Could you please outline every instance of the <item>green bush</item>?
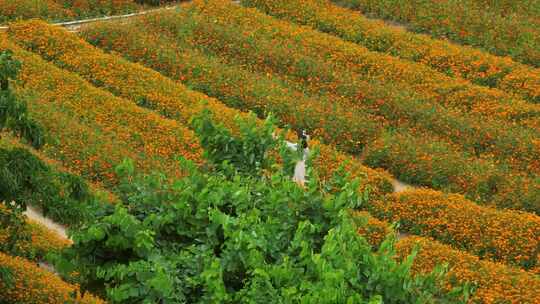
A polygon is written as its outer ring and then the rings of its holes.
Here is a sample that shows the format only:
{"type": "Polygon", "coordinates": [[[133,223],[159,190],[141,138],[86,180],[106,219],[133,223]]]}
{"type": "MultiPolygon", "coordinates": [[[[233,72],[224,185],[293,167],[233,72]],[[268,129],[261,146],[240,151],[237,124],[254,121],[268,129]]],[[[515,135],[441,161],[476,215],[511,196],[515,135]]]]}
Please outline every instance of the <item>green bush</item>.
{"type": "MultiPolygon", "coordinates": [[[[111,303],[395,303],[459,302],[467,299],[459,292],[445,293],[441,291],[443,268],[429,274],[412,277],[410,271],[414,254],[401,263],[394,260],[393,238],[389,239],[375,252],[357,232],[348,210],[366,203],[369,195],[357,191],[360,181],[353,181],[338,174],[327,183],[322,183],[311,173],[304,189],[292,181],[276,163],[271,163],[265,153],[272,174],[256,175],[257,171],[244,170],[248,164],[257,165],[250,157],[237,159],[234,166],[240,174],[232,174],[227,166],[215,166],[216,171],[201,172],[192,162],[180,161],[188,176],[180,180],[172,181],[159,174],[135,176],[132,162],[126,161],[116,170],[123,178],[118,191],[123,204],[116,205],[115,209],[82,227],[73,236],[74,244],[56,258],[56,267],[65,274],[76,272],[83,287],[105,295],[111,303]]],[[[222,137],[211,145],[217,149],[220,143],[228,144],[232,142],[245,149],[239,155],[247,155],[254,149],[247,144],[252,140],[218,132],[222,137]]],[[[268,135],[269,125],[258,130],[248,122],[243,133],[268,135]]],[[[215,125],[205,120],[206,126],[198,136],[215,136],[215,125]]]]}

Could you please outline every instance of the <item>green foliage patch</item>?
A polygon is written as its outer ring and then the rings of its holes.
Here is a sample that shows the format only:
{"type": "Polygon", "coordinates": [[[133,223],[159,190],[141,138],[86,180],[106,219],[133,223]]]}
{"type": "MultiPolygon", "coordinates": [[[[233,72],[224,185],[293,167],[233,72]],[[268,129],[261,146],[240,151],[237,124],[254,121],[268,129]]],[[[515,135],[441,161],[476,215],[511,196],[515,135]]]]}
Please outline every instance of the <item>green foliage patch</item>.
{"type": "Polygon", "coordinates": [[[443,268],[427,275],[413,277],[410,272],[414,254],[402,262],[396,261],[391,237],[375,252],[359,234],[349,211],[367,203],[368,193],[358,193],[359,180],[353,181],[339,173],[327,184],[318,180],[315,172],[309,172],[305,189],[293,182],[282,166],[272,162],[268,156],[270,147],[280,146],[279,139],[274,138],[270,121],[260,130],[250,122],[244,122],[239,135],[226,134],[205,115],[194,121],[204,145],[225,151],[221,157],[208,153],[215,166],[203,172],[190,162],[181,159],[180,164],[190,175],[180,180],[169,180],[161,174],[137,175],[131,161],[126,161],[116,169],[123,178],[118,190],[122,203],[109,212],[86,224],[73,235],[74,244],[56,258],[56,267],[64,274],[78,272],[77,280],[83,287],[105,296],[113,303],[426,303],[458,302],[467,298],[460,292],[444,293],[441,288],[443,268]],[[254,135],[262,136],[265,143],[257,149],[248,146],[254,135]],[[263,162],[268,172],[259,176],[260,171],[249,167],[261,168],[263,162]],[[240,147],[246,147],[232,159],[230,154],[239,152],[240,147]],[[230,145],[227,149],[219,144],[230,145]]]}

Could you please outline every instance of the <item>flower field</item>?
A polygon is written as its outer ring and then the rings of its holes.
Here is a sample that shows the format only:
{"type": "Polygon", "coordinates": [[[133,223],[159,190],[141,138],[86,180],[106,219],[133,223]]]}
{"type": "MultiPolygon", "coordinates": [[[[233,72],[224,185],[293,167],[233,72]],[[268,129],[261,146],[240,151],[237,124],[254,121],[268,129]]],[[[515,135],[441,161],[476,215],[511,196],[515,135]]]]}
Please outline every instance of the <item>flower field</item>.
{"type": "MultiPolygon", "coordinates": [[[[230,128],[234,129],[234,117],[246,114],[227,107],[217,100],[195,91],[189,90],[184,86],[171,80],[152,70],[105,53],[95,48],[73,35],[59,29],[49,26],[44,23],[31,21],[12,26],[10,34],[17,37],[20,44],[32,50],[55,50],[41,53],[43,58],[51,60],[60,66],[73,71],[94,84],[131,101],[157,111],[168,117],[176,119],[180,123],[187,124],[193,116],[205,109],[210,109],[214,114],[215,118],[230,128]],[[49,48],[49,43],[56,46],[49,48]],[[87,54],[83,58],[80,54],[87,54]],[[113,64],[116,68],[110,69],[113,64]]],[[[381,192],[386,192],[390,189],[386,174],[361,166],[357,167],[358,171],[352,174],[367,175],[370,184],[377,185],[381,192]]],[[[327,176],[348,158],[351,163],[356,163],[351,157],[341,156],[339,152],[330,147],[321,147],[327,152],[324,157],[328,163],[320,168],[323,172],[329,169],[327,176]]]]}
{"type": "MultiPolygon", "coordinates": [[[[481,260],[476,256],[459,250],[428,238],[415,236],[396,241],[399,256],[403,258],[417,246],[422,246],[414,262],[413,269],[414,273],[423,273],[431,271],[435,266],[444,263],[448,264],[450,271],[446,276],[445,281],[446,287],[450,288],[464,282],[473,282],[478,285],[470,303],[502,303],[506,302],[515,303],[534,303],[539,297],[535,289],[540,282],[535,274],[499,263],[481,260]]],[[[358,228],[359,233],[365,236],[373,246],[379,246],[382,239],[379,235],[389,230],[388,223],[374,218],[364,213],[358,213],[357,216],[366,218],[362,221],[359,221],[358,228]]]]}
{"type": "Polygon", "coordinates": [[[138,4],[132,0],[77,0],[73,1],[57,0],[45,0],[41,1],[27,0],[0,0],[0,23],[21,19],[41,18],[52,21],[64,21],[73,19],[132,12],[140,8],[138,4]]]}
{"type": "MultiPolygon", "coordinates": [[[[360,13],[340,7],[327,0],[296,0],[290,1],[244,0],[241,4],[255,7],[268,14],[303,25],[307,25],[323,32],[333,34],[345,40],[357,43],[366,47],[372,51],[387,53],[394,56],[428,65],[438,71],[454,77],[460,77],[468,80],[475,84],[498,88],[506,92],[515,94],[529,101],[536,103],[540,102],[540,70],[514,61],[507,57],[500,57],[469,47],[461,46],[442,40],[434,39],[422,34],[414,34],[394,26],[388,25],[381,21],[369,19],[360,13]]],[[[514,5],[520,2],[512,1],[514,5]]]]}
{"type": "Polygon", "coordinates": [[[411,19],[415,12],[411,4],[400,1],[260,0],[192,0],[175,10],[162,10],[126,19],[86,24],[75,34],[46,22],[122,13],[169,2],[148,0],[0,1],[0,22],[14,21],[0,37],[0,303],[256,303],[272,301],[284,303],[540,303],[540,74],[534,62],[534,38],[505,49],[513,38],[503,35],[488,48],[481,44],[510,24],[521,36],[531,32],[540,12],[533,11],[538,0],[530,0],[529,9],[511,1],[461,0],[434,7],[434,1],[417,2],[419,10],[444,16],[451,8],[461,13],[445,25],[482,15],[500,27],[480,38],[473,23],[462,24],[463,41],[447,34],[454,42],[438,39],[437,22],[423,28],[394,11],[398,8],[411,19]],[[27,205],[37,208],[45,217],[68,228],[68,240],[23,214],[27,205]],[[43,144],[31,146],[27,130],[11,121],[24,118],[43,133],[43,144]],[[310,154],[292,150],[284,140],[296,142],[301,129],[308,131],[310,154]],[[410,29],[431,32],[432,36],[410,32],[373,16],[409,22],[410,29]],[[470,4],[470,13],[459,9],[470,4]],[[297,184],[297,174],[306,176],[297,184]]]}
{"type": "MultiPolygon", "coordinates": [[[[500,120],[482,118],[474,116],[464,125],[448,125],[460,123],[464,124],[463,119],[464,114],[451,109],[428,103],[410,96],[400,99],[399,102],[408,101],[408,107],[401,103],[397,104],[397,96],[407,94],[402,90],[391,94],[389,85],[383,86],[378,90],[373,92],[377,87],[374,83],[356,82],[356,75],[344,70],[336,74],[337,67],[318,61],[312,57],[295,58],[300,56],[298,51],[301,46],[287,48],[285,44],[278,44],[272,43],[270,38],[262,38],[250,43],[258,48],[249,51],[236,49],[219,49],[221,41],[226,41],[229,47],[244,45],[249,46],[250,40],[254,37],[245,37],[236,35],[236,31],[244,31],[240,28],[236,29],[230,24],[222,26],[214,22],[207,23],[204,19],[204,15],[187,16],[181,15],[161,16],[156,22],[163,28],[171,27],[172,31],[181,31],[180,35],[186,35],[190,31],[178,29],[185,26],[186,30],[191,21],[195,22],[202,32],[186,37],[180,36],[179,39],[200,39],[195,44],[199,47],[205,47],[205,51],[217,52],[219,56],[238,61],[255,69],[268,73],[279,74],[288,80],[296,78],[301,83],[309,82],[307,86],[302,86],[301,90],[314,90],[318,92],[333,92],[335,96],[347,97],[349,106],[352,102],[357,103],[360,97],[369,96],[361,101],[371,104],[372,111],[380,111],[384,109],[391,112],[384,115],[390,115],[399,110],[403,111],[398,114],[400,119],[406,119],[409,115],[411,120],[416,119],[418,123],[427,124],[426,119],[435,112],[440,121],[430,121],[429,129],[442,133],[448,133],[452,141],[460,141],[476,153],[487,152],[499,154],[503,154],[515,164],[522,158],[523,163],[515,166],[529,166],[528,170],[532,169],[531,159],[537,150],[530,138],[537,138],[536,131],[521,128],[500,120]],[[221,31],[221,36],[202,38],[211,35],[214,30],[221,31]],[[286,71],[296,65],[299,71],[286,71]],[[216,50],[211,50],[213,40],[216,44],[216,50]],[[320,74],[316,77],[309,77],[310,73],[320,74]],[[306,64],[314,64],[318,63],[314,66],[306,68],[306,64]],[[500,128],[501,124],[507,126],[504,131],[500,128]],[[423,111],[416,110],[423,105],[423,111]],[[511,145],[503,141],[513,141],[511,145]],[[300,74],[307,73],[305,78],[300,74]],[[387,110],[386,104],[392,108],[387,110]],[[240,50],[246,54],[239,54],[240,50]],[[290,63],[294,59],[297,63],[290,63]],[[260,59],[262,54],[265,60],[260,59]],[[381,107],[382,102],[386,107],[381,107]],[[268,46],[264,50],[263,45],[268,46]],[[274,63],[270,63],[271,58],[274,63]]],[[[222,14],[230,14],[234,12],[246,15],[247,20],[256,13],[249,10],[243,10],[231,5],[226,5],[213,5],[220,8],[222,14]]],[[[287,29],[282,33],[294,33],[294,29],[287,29]]],[[[319,52],[314,52],[309,54],[317,57],[319,52]]],[[[300,37],[293,41],[301,41],[300,37]]],[[[276,21],[271,21],[284,26],[276,21]]],[[[265,32],[259,31],[259,35],[265,32]]]]}
{"type": "Polygon", "coordinates": [[[515,265],[535,272],[539,271],[539,267],[540,217],[526,213],[499,210],[480,206],[455,194],[444,194],[440,192],[428,189],[419,189],[393,194],[370,204],[367,208],[373,216],[390,222],[399,221],[401,230],[416,234],[434,238],[457,248],[462,248],[482,258],[515,265]]]}
{"type": "Polygon", "coordinates": [[[538,29],[540,5],[537,1],[518,1],[488,1],[468,0],[450,1],[442,3],[434,0],[425,1],[367,0],[335,0],[334,2],[369,13],[381,18],[386,18],[405,23],[414,31],[426,32],[438,38],[445,38],[484,49],[494,54],[510,56],[518,61],[538,67],[540,63],[540,33],[538,29]],[[508,9],[513,6],[523,9],[508,9]]]}
{"type": "MultiPolygon", "coordinates": [[[[529,178],[519,171],[509,170],[489,154],[475,157],[474,148],[468,153],[460,146],[447,144],[453,139],[470,142],[464,146],[483,145],[474,139],[484,141],[492,131],[498,135],[496,141],[503,142],[503,135],[508,141],[499,151],[506,154],[508,149],[516,149],[516,136],[521,136],[523,144],[530,145],[530,133],[502,135],[498,124],[479,123],[474,119],[466,120],[441,108],[439,112],[433,114],[433,108],[419,103],[411,104],[410,100],[402,97],[399,103],[378,105],[374,99],[374,115],[366,116],[367,108],[359,105],[328,104],[336,96],[320,95],[307,95],[291,86],[285,85],[274,75],[253,72],[236,65],[226,63],[222,57],[210,56],[175,40],[161,26],[174,22],[176,15],[146,17],[121,27],[108,23],[95,26],[83,32],[87,40],[103,48],[120,53],[130,60],[139,62],[187,85],[219,99],[231,107],[251,110],[261,115],[271,110],[283,123],[298,128],[310,128],[313,135],[343,151],[358,155],[364,148],[363,157],[367,164],[387,169],[400,179],[412,183],[466,194],[471,199],[484,202],[492,202],[502,206],[535,211],[538,204],[531,201],[536,189],[529,178]],[[521,203],[518,198],[507,199],[505,190],[519,186],[511,180],[513,175],[519,176],[523,190],[531,194],[521,203]],[[384,133],[390,127],[406,130],[415,136],[406,136],[392,132],[384,133]],[[156,30],[150,35],[139,29],[151,27],[156,30]],[[425,125],[427,134],[419,130],[416,121],[425,125]],[[461,129],[470,132],[471,136],[462,136],[461,129]],[[437,128],[443,136],[433,134],[433,128],[437,128]],[[265,96],[265,104],[260,104],[261,96],[265,96]],[[166,32],[156,36],[157,31],[166,32]],[[419,113],[410,113],[416,109],[419,113]],[[408,115],[411,122],[406,121],[408,115]],[[348,123],[348,128],[342,127],[348,123]]],[[[529,145],[528,152],[521,153],[528,158],[526,171],[531,170],[531,154],[536,149],[529,145]]]]}
{"type": "Polygon", "coordinates": [[[87,293],[82,297],[78,286],[67,283],[63,281],[57,276],[50,272],[39,267],[35,264],[23,258],[10,256],[0,252],[0,265],[3,269],[7,269],[12,273],[11,282],[0,280],[0,287],[2,291],[2,300],[18,303],[41,303],[45,304],[54,303],[62,304],[71,302],[92,304],[105,303],[104,301],[87,293]]]}
{"type": "Polygon", "coordinates": [[[446,76],[424,65],[399,59],[388,55],[370,51],[364,47],[353,43],[349,43],[332,36],[277,20],[249,9],[243,9],[226,1],[206,3],[195,1],[185,7],[192,7],[196,10],[185,10],[185,23],[189,20],[200,22],[192,31],[195,42],[212,47],[212,42],[226,41],[232,52],[242,56],[242,60],[258,65],[272,65],[299,76],[307,74],[318,75],[307,82],[321,82],[327,85],[329,90],[335,88],[342,72],[350,71],[358,80],[391,82],[399,85],[401,89],[413,90],[423,100],[482,115],[494,115],[506,120],[535,125],[537,122],[538,106],[513,97],[499,90],[473,85],[466,81],[446,76]],[[266,62],[261,60],[261,55],[272,52],[273,57],[267,57],[266,62]],[[275,31],[263,31],[268,22],[275,31]],[[207,23],[207,16],[212,16],[215,22],[207,23]],[[270,43],[276,39],[281,39],[281,44],[270,43]],[[243,50],[235,50],[234,46],[244,46],[243,50]],[[325,65],[322,61],[331,58],[325,65]],[[244,35],[234,35],[241,31],[244,35]]]}
{"type": "Polygon", "coordinates": [[[115,97],[111,94],[97,89],[77,76],[69,73],[45,62],[37,56],[14,46],[4,38],[3,43],[15,52],[24,63],[21,75],[21,96],[28,97],[30,110],[35,117],[46,126],[49,131],[54,132],[50,136],[61,140],[52,141],[44,149],[47,155],[61,160],[64,165],[79,173],[89,180],[110,183],[114,182],[113,166],[127,156],[139,159],[141,167],[161,169],[179,177],[181,172],[172,165],[177,155],[182,155],[190,159],[200,162],[200,152],[197,140],[191,132],[174,121],[166,119],[152,112],[141,109],[129,102],[115,97]],[[35,98],[36,92],[40,92],[39,100],[35,98]],[[93,102],[91,108],[84,102],[93,102]],[[42,77],[28,77],[31,75],[42,75],[42,77]],[[96,145],[90,145],[94,141],[96,145]]]}

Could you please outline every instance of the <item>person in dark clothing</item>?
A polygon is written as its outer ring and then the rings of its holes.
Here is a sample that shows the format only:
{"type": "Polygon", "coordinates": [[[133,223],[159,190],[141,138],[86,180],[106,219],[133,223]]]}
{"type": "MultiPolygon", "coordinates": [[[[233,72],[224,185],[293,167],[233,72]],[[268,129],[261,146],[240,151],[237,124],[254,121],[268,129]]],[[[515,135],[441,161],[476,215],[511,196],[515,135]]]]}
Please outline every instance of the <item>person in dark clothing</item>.
{"type": "Polygon", "coordinates": [[[309,148],[308,147],[308,143],[309,137],[305,129],[301,129],[303,130],[298,130],[297,134],[299,139],[299,146],[303,149],[309,148]]]}

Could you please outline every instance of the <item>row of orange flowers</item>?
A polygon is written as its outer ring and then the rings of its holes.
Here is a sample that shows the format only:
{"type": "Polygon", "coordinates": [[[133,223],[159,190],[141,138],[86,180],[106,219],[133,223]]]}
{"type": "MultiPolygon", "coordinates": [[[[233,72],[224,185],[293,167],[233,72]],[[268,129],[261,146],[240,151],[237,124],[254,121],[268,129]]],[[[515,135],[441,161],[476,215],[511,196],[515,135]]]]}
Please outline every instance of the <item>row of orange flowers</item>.
{"type": "Polygon", "coordinates": [[[515,94],[529,101],[540,103],[540,70],[514,61],[508,57],[498,57],[483,51],[466,46],[461,46],[444,40],[434,39],[426,35],[412,33],[379,20],[369,19],[360,13],[346,9],[334,4],[329,0],[242,0],[243,5],[255,7],[268,14],[303,25],[308,25],[321,31],[339,36],[345,40],[357,43],[373,51],[389,53],[393,56],[425,64],[447,75],[466,79],[476,84],[498,88],[509,93],[515,94]]]}
{"type": "Polygon", "coordinates": [[[5,271],[9,272],[9,280],[0,280],[0,300],[10,303],[31,304],[57,304],[74,303],[97,304],[106,302],[88,293],[82,295],[78,286],[66,282],[56,275],[49,271],[41,268],[35,263],[20,257],[13,257],[0,252],[0,267],[5,271]]]}
{"type": "MultiPolygon", "coordinates": [[[[178,13],[162,14],[148,20],[164,31],[169,31],[179,40],[186,41],[196,47],[223,57],[229,61],[241,64],[247,68],[266,73],[278,74],[286,82],[292,82],[311,94],[330,93],[337,97],[336,103],[345,99],[348,105],[361,104],[374,113],[392,119],[393,124],[401,124],[401,119],[424,130],[430,130],[461,145],[473,153],[492,153],[501,160],[528,172],[540,172],[540,144],[538,130],[523,128],[506,120],[496,119],[494,111],[507,115],[513,111],[498,106],[506,107],[505,103],[489,95],[495,91],[480,87],[463,84],[460,88],[477,88],[490,105],[481,110],[473,108],[476,100],[470,90],[440,88],[436,91],[455,96],[457,102],[467,113],[444,107],[432,97],[426,100],[397,82],[390,81],[386,78],[364,77],[360,74],[371,74],[369,65],[362,71],[362,56],[381,56],[365,51],[359,46],[307,28],[296,26],[274,19],[255,10],[242,8],[224,1],[194,1],[178,13]]],[[[405,75],[413,70],[409,63],[388,57],[378,59],[374,62],[405,75]]],[[[519,118],[536,120],[533,113],[521,113],[519,118]]],[[[434,83],[445,86],[452,85],[453,79],[434,83]]],[[[426,82],[419,76],[415,77],[420,84],[426,82]]],[[[525,107],[539,107],[532,104],[524,104],[525,107]]],[[[385,70],[376,68],[375,73],[385,70]]],[[[429,71],[428,75],[433,75],[433,71],[429,71]]]]}
{"type": "MultiPolygon", "coordinates": [[[[214,114],[214,118],[231,129],[236,129],[235,118],[246,114],[228,107],[217,100],[200,93],[188,89],[184,86],[165,77],[157,72],[126,60],[120,57],[107,54],[85,42],[76,36],[56,27],[51,26],[39,21],[30,21],[23,23],[15,24],[10,28],[10,32],[19,44],[40,54],[43,58],[51,60],[59,66],[77,73],[95,85],[108,90],[124,98],[131,100],[131,106],[127,102],[123,107],[135,107],[134,103],[150,108],[163,115],[187,124],[193,116],[205,109],[211,110],[214,114]]],[[[330,175],[332,171],[340,166],[341,161],[348,160],[356,170],[354,174],[365,175],[369,183],[384,192],[390,191],[391,187],[388,174],[370,169],[360,165],[357,161],[338,152],[333,148],[322,145],[321,149],[325,151],[324,158],[329,163],[321,163],[320,168],[323,174],[330,175]]],[[[148,124],[148,119],[141,119],[140,124],[148,124]]],[[[176,155],[168,151],[167,155],[176,155]]]]}
{"type": "Polygon", "coordinates": [[[449,244],[457,248],[461,248],[482,258],[517,266],[535,272],[540,272],[540,217],[528,213],[506,210],[499,210],[481,206],[474,203],[457,194],[446,194],[428,189],[418,189],[389,195],[379,200],[374,200],[366,207],[373,216],[392,222],[399,222],[401,230],[418,235],[434,238],[444,243],[449,244]]]}
{"type": "MultiPolygon", "coordinates": [[[[418,248],[419,250],[414,260],[413,267],[413,273],[429,273],[438,265],[447,264],[449,270],[445,278],[445,283],[448,290],[466,283],[472,284],[475,288],[474,293],[468,302],[473,303],[535,303],[540,302],[540,280],[538,276],[529,272],[503,264],[479,259],[478,257],[431,239],[422,237],[405,236],[405,238],[399,237],[396,246],[398,257],[402,259],[411,253],[413,249],[418,248]]],[[[365,213],[358,213],[358,231],[373,247],[378,247],[383,239],[382,235],[391,230],[387,222],[378,220],[365,213]]]]}
{"type": "Polygon", "coordinates": [[[19,95],[27,100],[31,115],[43,125],[49,137],[43,151],[52,158],[61,160],[64,165],[90,180],[103,182],[110,184],[116,182],[113,167],[127,157],[134,159],[139,167],[148,170],[159,170],[174,176],[181,176],[182,172],[176,164],[176,156],[183,156],[198,163],[202,163],[202,151],[194,133],[176,121],[166,119],[155,113],[138,107],[131,102],[114,96],[110,93],[95,88],[79,77],[44,61],[36,55],[21,49],[3,37],[0,37],[2,46],[13,50],[16,56],[23,64],[17,89],[19,95]]]}
{"type": "Polygon", "coordinates": [[[425,32],[434,36],[482,48],[496,55],[507,55],[518,61],[535,66],[540,68],[540,32],[538,28],[540,21],[538,14],[540,5],[537,1],[489,1],[467,0],[444,1],[434,0],[411,0],[407,1],[385,0],[332,0],[338,3],[383,18],[405,23],[407,27],[415,31],[425,32]]]}
{"type": "MultiPolygon", "coordinates": [[[[394,116],[400,129],[410,131],[411,137],[395,133],[383,134],[384,129],[394,125],[376,115],[368,115],[358,107],[350,107],[327,100],[327,96],[309,96],[292,86],[285,86],[279,78],[247,70],[237,65],[229,64],[222,58],[210,56],[177,41],[162,27],[156,25],[169,23],[168,17],[156,15],[142,18],[121,26],[114,23],[104,23],[85,30],[82,35],[90,42],[109,51],[117,52],[132,61],[139,62],[187,85],[219,99],[229,106],[254,111],[260,115],[272,111],[284,123],[299,129],[306,128],[316,137],[342,151],[357,154],[364,149],[363,158],[369,166],[384,167],[403,180],[408,182],[466,194],[472,199],[489,203],[503,190],[526,189],[533,192],[530,180],[519,188],[514,182],[510,188],[507,183],[514,173],[501,166],[491,157],[479,158],[461,151],[460,147],[447,143],[447,137],[439,137],[425,133],[402,122],[403,118],[390,109],[388,116],[394,116]]],[[[503,206],[536,211],[540,204],[534,203],[534,196],[530,195],[526,200],[506,203],[504,193],[499,200],[503,206]]],[[[427,109],[423,121],[429,123],[429,116],[433,109],[427,109]]],[[[401,113],[406,114],[409,108],[403,107],[401,113]]],[[[441,119],[435,115],[430,121],[441,119]]],[[[492,128],[501,128],[498,124],[492,128]]]]}
{"type": "Polygon", "coordinates": [[[39,18],[56,21],[61,21],[100,15],[107,14],[115,14],[137,10],[138,6],[135,1],[131,0],[77,0],[73,1],[61,0],[42,0],[38,1],[32,0],[0,0],[0,24],[8,21],[22,19],[39,18]]]}

